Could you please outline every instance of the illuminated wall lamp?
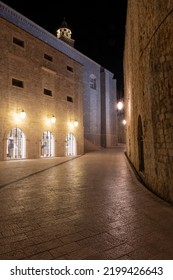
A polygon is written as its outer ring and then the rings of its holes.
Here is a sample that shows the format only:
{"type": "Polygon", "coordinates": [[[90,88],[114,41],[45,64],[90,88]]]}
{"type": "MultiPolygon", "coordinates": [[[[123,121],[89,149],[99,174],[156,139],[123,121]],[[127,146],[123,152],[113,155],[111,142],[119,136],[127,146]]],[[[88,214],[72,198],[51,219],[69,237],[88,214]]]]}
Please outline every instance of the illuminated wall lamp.
{"type": "Polygon", "coordinates": [[[120,110],[122,110],[124,106],[123,102],[121,101],[119,101],[117,105],[117,109],[120,110]]]}
{"type": "Polygon", "coordinates": [[[56,117],[53,115],[48,115],[47,118],[48,118],[50,122],[54,124],[56,121],[56,117]]]}
{"type": "Polygon", "coordinates": [[[127,121],[125,119],[122,121],[123,125],[126,125],[127,121]]]}
{"type": "Polygon", "coordinates": [[[76,119],[74,122],[74,127],[78,127],[78,121],[76,119]]]}
{"type": "Polygon", "coordinates": [[[26,113],[23,109],[20,113],[20,117],[23,119],[25,119],[26,115],[26,113]]]}
{"type": "Polygon", "coordinates": [[[26,113],[23,109],[21,110],[18,109],[17,113],[18,115],[21,119],[25,119],[26,115],[26,113]]]}
{"type": "Polygon", "coordinates": [[[52,123],[54,124],[56,121],[56,119],[54,115],[52,115],[51,120],[52,123]]]}

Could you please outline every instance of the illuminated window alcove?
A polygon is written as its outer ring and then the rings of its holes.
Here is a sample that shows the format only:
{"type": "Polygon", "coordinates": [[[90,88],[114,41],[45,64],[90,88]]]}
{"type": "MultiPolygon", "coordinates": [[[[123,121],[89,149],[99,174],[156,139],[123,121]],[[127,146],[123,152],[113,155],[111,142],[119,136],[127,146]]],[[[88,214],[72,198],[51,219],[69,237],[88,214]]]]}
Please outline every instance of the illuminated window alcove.
{"type": "Polygon", "coordinates": [[[66,137],[66,142],[65,140],[66,144],[66,156],[75,156],[76,154],[76,139],[73,133],[69,133],[66,137]]]}
{"type": "Polygon", "coordinates": [[[26,158],[26,139],[25,135],[21,129],[19,128],[14,128],[8,133],[7,140],[7,159],[22,159],[26,158]]]}
{"type": "Polygon", "coordinates": [[[52,133],[53,132],[48,131],[44,131],[42,135],[41,144],[41,157],[51,157],[55,156],[55,142],[54,137],[52,133]]]}

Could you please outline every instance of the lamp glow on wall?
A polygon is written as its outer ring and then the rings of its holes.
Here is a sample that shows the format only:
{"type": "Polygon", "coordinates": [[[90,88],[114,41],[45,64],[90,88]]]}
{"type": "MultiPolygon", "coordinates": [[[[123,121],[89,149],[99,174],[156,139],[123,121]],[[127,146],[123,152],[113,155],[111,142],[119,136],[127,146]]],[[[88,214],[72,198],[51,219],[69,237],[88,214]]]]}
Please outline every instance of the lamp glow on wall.
{"type": "Polygon", "coordinates": [[[68,124],[71,129],[76,128],[77,128],[79,123],[78,122],[77,120],[73,121],[74,120],[70,120],[68,123],[68,124]]]}
{"type": "Polygon", "coordinates": [[[26,116],[26,112],[22,109],[18,108],[16,114],[15,112],[15,117],[16,121],[24,120],[26,116]]]}
{"type": "Polygon", "coordinates": [[[52,115],[51,120],[52,123],[54,124],[56,121],[56,119],[54,115],[52,115]]]}
{"type": "Polygon", "coordinates": [[[125,119],[122,121],[123,125],[126,125],[127,121],[125,119]]]}
{"type": "Polygon", "coordinates": [[[48,117],[49,121],[53,124],[55,124],[56,121],[56,117],[53,115],[48,115],[48,117]]]}
{"type": "Polygon", "coordinates": [[[22,108],[22,110],[19,114],[21,119],[25,119],[26,115],[26,113],[22,108]]]}
{"type": "Polygon", "coordinates": [[[78,123],[79,124],[77,120],[75,120],[73,124],[75,126],[73,127],[78,127],[78,123]]]}
{"type": "Polygon", "coordinates": [[[17,126],[21,125],[24,120],[26,117],[26,112],[23,110],[25,109],[17,108],[17,110],[13,111],[13,121],[15,122],[16,126],[17,126]]]}

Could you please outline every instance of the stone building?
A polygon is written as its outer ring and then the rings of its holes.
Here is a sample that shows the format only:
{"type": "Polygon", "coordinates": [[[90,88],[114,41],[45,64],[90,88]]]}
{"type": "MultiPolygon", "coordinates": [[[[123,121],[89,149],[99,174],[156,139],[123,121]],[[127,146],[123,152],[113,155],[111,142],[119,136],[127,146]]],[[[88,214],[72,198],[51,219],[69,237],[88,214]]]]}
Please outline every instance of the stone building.
{"type": "Polygon", "coordinates": [[[143,1],[129,0],[128,3],[126,25],[125,45],[124,56],[124,79],[125,87],[126,119],[127,123],[126,128],[126,152],[129,159],[147,187],[159,196],[168,201],[173,203],[173,38],[172,34],[173,28],[173,1],[167,0],[149,0],[143,1]]]}
{"type": "Polygon", "coordinates": [[[116,98],[116,81],[112,73],[78,51],[74,47],[74,41],[71,37],[71,31],[64,20],[57,32],[57,36],[51,34],[13,9],[1,2],[0,3],[0,96],[1,100],[0,105],[0,160],[62,156],[79,155],[92,149],[98,149],[102,147],[114,147],[117,143],[117,122],[115,106],[116,98]]]}

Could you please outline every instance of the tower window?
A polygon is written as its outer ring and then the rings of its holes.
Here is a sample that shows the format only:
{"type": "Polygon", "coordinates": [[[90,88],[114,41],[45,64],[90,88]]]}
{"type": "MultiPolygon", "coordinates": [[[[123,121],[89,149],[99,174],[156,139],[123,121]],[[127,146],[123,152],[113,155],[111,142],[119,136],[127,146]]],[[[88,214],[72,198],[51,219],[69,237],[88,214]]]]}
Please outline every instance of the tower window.
{"type": "Polygon", "coordinates": [[[15,79],[12,79],[12,85],[18,87],[23,88],[24,87],[23,82],[23,81],[15,79]]]}
{"type": "Polygon", "coordinates": [[[47,89],[44,89],[44,94],[50,96],[52,96],[52,91],[47,89]]]}
{"type": "Polygon", "coordinates": [[[19,46],[24,48],[24,41],[21,40],[15,37],[13,37],[13,43],[19,46]]]}

